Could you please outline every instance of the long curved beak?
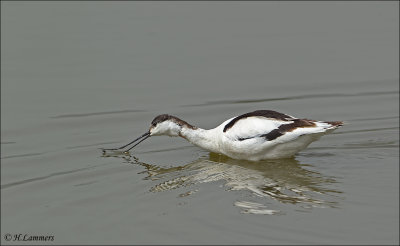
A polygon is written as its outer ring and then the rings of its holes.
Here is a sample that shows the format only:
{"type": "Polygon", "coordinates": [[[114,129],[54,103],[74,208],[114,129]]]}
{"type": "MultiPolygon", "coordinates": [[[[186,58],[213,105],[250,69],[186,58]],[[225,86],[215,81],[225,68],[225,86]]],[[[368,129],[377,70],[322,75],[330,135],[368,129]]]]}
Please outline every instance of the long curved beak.
{"type": "Polygon", "coordinates": [[[146,139],[150,137],[150,132],[151,131],[147,132],[131,142],[118,148],[104,149],[103,148],[103,152],[105,150],[119,150],[124,148],[132,144],[135,144],[127,150],[125,151],[129,151],[130,150],[146,139]]]}

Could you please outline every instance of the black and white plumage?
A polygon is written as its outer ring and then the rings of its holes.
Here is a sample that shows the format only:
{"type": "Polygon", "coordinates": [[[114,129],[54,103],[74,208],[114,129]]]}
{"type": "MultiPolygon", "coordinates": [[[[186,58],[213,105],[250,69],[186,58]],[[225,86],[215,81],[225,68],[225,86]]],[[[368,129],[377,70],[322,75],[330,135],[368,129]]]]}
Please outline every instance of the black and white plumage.
{"type": "Polygon", "coordinates": [[[199,147],[212,152],[223,154],[235,159],[241,159],[255,161],[267,159],[274,159],[291,157],[308,146],[312,142],[318,140],[321,136],[330,133],[344,123],[340,121],[320,121],[305,119],[301,119],[285,114],[270,110],[258,110],[228,119],[214,129],[207,130],[196,127],[174,116],[163,114],[156,117],[152,122],[149,131],[129,144],[113,150],[121,149],[135,143],[128,151],[142,141],[151,136],[163,135],[183,137],[193,144],[199,147]]]}

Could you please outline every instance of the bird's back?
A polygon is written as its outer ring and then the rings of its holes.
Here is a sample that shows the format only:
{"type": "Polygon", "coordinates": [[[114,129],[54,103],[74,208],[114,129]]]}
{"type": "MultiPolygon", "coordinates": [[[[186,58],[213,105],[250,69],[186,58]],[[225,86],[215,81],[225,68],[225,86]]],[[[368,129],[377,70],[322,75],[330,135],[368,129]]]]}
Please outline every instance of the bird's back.
{"type": "Polygon", "coordinates": [[[265,159],[271,159],[291,157],[299,151],[305,148],[314,141],[318,140],[321,136],[331,132],[344,123],[338,121],[332,122],[327,122],[304,119],[300,119],[273,111],[267,110],[259,110],[247,114],[232,118],[221,124],[218,128],[221,153],[236,159],[258,160],[265,159]]]}

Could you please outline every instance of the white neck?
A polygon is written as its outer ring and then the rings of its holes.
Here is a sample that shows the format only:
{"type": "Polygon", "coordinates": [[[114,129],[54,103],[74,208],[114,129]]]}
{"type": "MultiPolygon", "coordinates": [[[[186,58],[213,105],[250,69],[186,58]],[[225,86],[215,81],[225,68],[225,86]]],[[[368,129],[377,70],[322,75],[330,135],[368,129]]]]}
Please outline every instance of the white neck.
{"type": "Polygon", "coordinates": [[[217,135],[215,129],[213,129],[207,130],[199,128],[193,129],[184,126],[181,130],[179,135],[198,147],[208,150],[212,152],[219,153],[218,149],[218,144],[217,135]]]}

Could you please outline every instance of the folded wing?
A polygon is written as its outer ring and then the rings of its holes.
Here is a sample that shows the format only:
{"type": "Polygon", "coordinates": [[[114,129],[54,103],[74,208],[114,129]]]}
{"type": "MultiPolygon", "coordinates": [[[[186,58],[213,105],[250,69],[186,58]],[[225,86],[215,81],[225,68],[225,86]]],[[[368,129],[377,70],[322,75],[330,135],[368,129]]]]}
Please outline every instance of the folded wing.
{"type": "Polygon", "coordinates": [[[323,133],[342,125],[342,122],[326,122],[304,119],[300,119],[273,111],[267,110],[260,110],[242,115],[229,120],[228,120],[224,126],[224,136],[232,140],[242,141],[259,138],[261,138],[265,141],[273,141],[284,142],[293,140],[303,135],[323,133]]]}

